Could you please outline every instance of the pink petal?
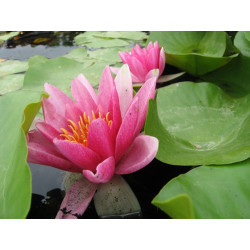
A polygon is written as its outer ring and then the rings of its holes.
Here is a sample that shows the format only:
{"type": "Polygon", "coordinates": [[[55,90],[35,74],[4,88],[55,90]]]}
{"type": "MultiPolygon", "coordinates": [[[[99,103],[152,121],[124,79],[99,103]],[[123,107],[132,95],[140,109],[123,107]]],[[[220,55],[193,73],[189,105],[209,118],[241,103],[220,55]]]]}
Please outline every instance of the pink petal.
{"type": "Polygon", "coordinates": [[[163,48],[162,47],[160,51],[159,62],[159,74],[160,76],[163,72],[165,67],[165,53],[163,48]]]}
{"type": "Polygon", "coordinates": [[[98,165],[96,169],[96,173],[94,174],[92,171],[88,170],[83,170],[82,172],[85,177],[90,181],[94,183],[105,183],[109,181],[113,177],[115,170],[115,161],[113,156],[111,156],[98,165]]]}
{"type": "Polygon", "coordinates": [[[47,83],[45,83],[44,86],[46,92],[49,93],[50,97],[49,95],[48,101],[54,106],[55,110],[55,112],[63,116],[65,115],[65,104],[70,103],[68,104],[73,104],[73,101],[64,93],[59,89],[52,85],[47,83]]]}
{"type": "Polygon", "coordinates": [[[81,81],[77,78],[75,78],[72,82],[71,89],[72,95],[75,101],[80,104],[81,110],[82,112],[86,112],[91,113],[91,111],[96,109],[96,103],[93,99],[89,91],[85,86],[82,81],[81,81]]]}
{"type": "Polygon", "coordinates": [[[136,57],[132,57],[131,60],[131,64],[129,64],[130,69],[133,74],[139,79],[140,79],[141,82],[144,82],[145,81],[145,77],[147,73],[147,69],[146,68],[136,57]]]}
{"type": "Polygon", "coordinates": [[[118,52],[119,55],[121,59],[124,64],[127,63],[126,60],[126,55],[125,57],[126,53],[122,52],[118,52]]]}
{"type": "Polygon", "coordinates": [[[110,120],[112,120],[112,122],[110,128],[111,133],[114,140],[115,140],[117,133],[120,127],[122,121],[120,108],[119,99],[115,86],[114,86],[109,108],[110,114],[110,120]]]}
{"type": "Polygon", "coordinates": [[[101,159],[98,154],[97,154],[92,150],[86,147],[79,143],[76,143],[65,140],[61,139],[63,140],[54,139],[54,144],[59,152],[70,161],[82,169],[87,169],[93,171],[95,171],[96,167],[101,161],[101,159]]]}
{"type": "MultiPolygon", "coordinates": [[[[79,103],[75,103],[77,104],[69,105],[71,104],[66,104],[66,106],[65,117],[68,119],[66,120],[71,120],[77,124],[79,122],[80,118],[83,114],[83,113],[79,107],[79,103]]],[[[91,114],[89,113],[91,112],[87,112],[87,115],[91,114]]],[[[63,127],[66,129],[68,129],[68,125],[67,127],[63,127]]],[[[69,124],[69,123],[70,122],[66,123],[69,124]]]]}
{"type": "Polygon", "coordinates": [[[126,64],[122,66],[115,79],[115,82],[117,91],[119,98],[120,107],[121,113],[122,118],[123,118],[128,108],[132,101],[133,97],[133,91],[131,75],[127,64],[126,64]]]}
{"type": "Polygon", "coordinates": [[[148,107],[148,103],[149,99],[153,99],[154,98],[156,85],[157,77],[153,77],[146,81],[140,89],[135,96],[136,98],[137,96],[139,101],[138,106],[139,107],[138,118],[136,128],[134,134],[134,138],[139,134],[144,124],[146,118],[148,107]]]}
{"type": "MultiPolygon", "coordinates": [[[[67,121],[64,114],[63,115],[57,112],[56,108],[48,99],[44,98],[43,97],[42,106],[43,110],[44,118],[45,121],[52,126],[59,132],[61,131],[60,128],[63,128],[67,126],[67,121]]],[[[65,106],[64,108],[64,112],[65,112],[65,106]]]]}
{"type": "Polygon", "coordinates": [[[76,219],[84,213],[92,199],[96,191],[98,185],[90,182],[84,178],[81,178],[72,184],[67,193],[60,207],[60,209],[57,214],[56,219],[76,219]]]}
{"type": "Polygon", "coordinates": [[[55,167],[56,168],[67,171],[76,172],[81,172],[81,169],[77,167],[71,162],[67,160],[61,155],[60,155],[49,141],[37,131],[36,130],[32,130],[27,134],[28,150],[28,157],[27,161],[31,163],[46,165],[55,167]]]}
{"type": "Polygon", "coordinates": [[[139,101],[137,97],[136,97],[128,109],[125,115],[120,128],[118,132],[116,140],[115,156],[116,164],[120,160],[123,155],[127,150],[132,142],[134,138],[135,137],[133,137],[137,122],[139,112],[138,111],[138,107],[139,101]]]}
{"type": "Polygon", "coordinates": [[[160,48],[158,42],[156,40],[154,44],[154,49],[157,51],[159,51],[160,48]]]}
{"type": "Polygon", "coordinates": [[[155,47],[153,45],[152,42],[150,42],[147,47],[147,49],[151,49],[155,47]]]}
{"type": "Polygon", "coordinates": [[[149,52],[147,62],[147,69],[148,71],[154,69],[158,69],[159,65],[159,52],[154,49],[151,49],[149,52]]]}
{"type": "Polygon", "coordinates": [[[78,78],[88,91],[95,103],[97,103],[97,96],[95,91],[90,83],[87,79],[83,74],[81,74],[76,78],[78,78]]]}
{"type": "Polygon", "coordinates": [[[89,127],[89,129],[87,139],[87,146],[95,152],[104,159],[114,155],[114,144],[111,136],[111,132],[109,127],[107,123],[102,119],[98,118],[98,119],[92,121],[89,127]]]}
{"type": "Polygon", "coordinates": [[[124,155],[118,164],[115,171],[116,174],[127,174],[132,173],[139,170],[147,165],[153,160],[157,153],[158,147],[158,139],[154,137],[145,135],[138,135],[140,136],[136,137],[133,143],[129,149],[124,155]]]}
{"type": "Polygon", "coordinates": [[[101,106],[104,113],[107,113],[108,111],[109,104],[111,97],[114,84],[114,82],[112,74],[110,69],[109,66],[106,66],[102,74],[100,81],[98,96],[98,107],[99,105],[101,106]]]}
{"type": "Polygon", "coordinates": [[[55,138],[59,138],[60,133],[58,133],[58,131],[49,124],[44,122],[38,122],[37,124],[36,122],[36,127],[41,134],[46,137],[49,141],[53,142],[54,137],[55,138]]]}

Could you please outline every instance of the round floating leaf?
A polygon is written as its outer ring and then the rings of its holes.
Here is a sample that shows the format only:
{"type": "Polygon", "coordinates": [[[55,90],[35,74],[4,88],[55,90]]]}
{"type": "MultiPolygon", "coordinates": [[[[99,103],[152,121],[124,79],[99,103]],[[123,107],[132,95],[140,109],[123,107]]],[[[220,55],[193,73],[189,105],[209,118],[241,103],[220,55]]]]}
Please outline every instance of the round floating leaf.
{"type": "Polygon", "coordinates": [[[106,31],[102,32],[96,32],[96,34],[93,34],[94,36],[99,37],[114,38],[118,38],[130,40],[135,40],[135,41],[147,39],[148,36],[147,35],[145,32],[135,31],[106,31]]]}
{"type": "Polygon", "coordinates": [[[159,138],[159,149],[157,154],[157,158],[166,163],[176,165],[196,165],[219,164],[229,164],[247,159],[250,155],[250,95],[238,99],[234,99],[226,95],[220,88],[213,84],[204,82],[202,83],[183,82],[167,86],[158,90],[156,102],[152,101],[150,103],[145,128],[145,133],[159,138]]]}
{"type": "Polygon", "coordinates": [[[250,42],[247,38],[246,40],[246,36],[245,32],[238,32],[235,37],[234,42],[235,47],[237,47],[240,51],[242,55],[250,57],[250,42]]]}
{"type": "Polygon", "coordinates": [[[33,90],[40,91],[44,91],[44,83],[48,82],[49,83],[59,88],[63,91],[70,95],[70,88],[72,80],[80,74],[84,72],[85,64],[78,62],[74,60],[62,57],[58,57],[60,58],[51,59],[39,64],[34,65],[28,69],[25,75],[23,88],[33,90]]]}
{"type": "Polygon", "coordinates": [[[49,60],[48,58],[43,56],[38,55],[36,56],[30,57],[29,61],[28,62],[29,67],[36,65],[34,64],[39,64],[45,62],[49,60]]]}
{"type": "Polygon", "coordinates": [[[245,34],[245,38],[249,41],[250,41],[250,31],[245,31],[244,34],[245,34]]]}
{"type": "Polygon", "coordinates": [[[125,46],[129,45],[130,44],[126,41],[119,39],[101,38],[92,35],[87,32],[80,34],[74,38],[77,45],[81,45],[85,46],[89,48],[101,48],[125,46]]]}
{"type": "Polygon", "coordinates": [[[1,126],[0,135],[3,140],[0,147],[0,188],[1,192],[0,199],[0,218],[25,218],[30,208],[31,196],[31,175],[26,161],[27,155],[27,150],[24,128],[27,132],[30,122],[41,105],[40,101],[41,97],[40,93],[35,93],[31,91],[17,91],[5,95],[0,98],[1,113],[0,126],[1,126]],[[28,105],[29,112],[26,112],[25,117],[25,122],[23,123],[23,129],[20,128],[24,118],[23,111],[27,105],[32,102],[38,102],[28,105]]]}
{"type": "Polygon", "coordinates": [[[71,59],[73,59],[79,62],[84,62],[88,59],[87,54],[87,49],[85,48],[78,48],[74,49],[64,56],[65,57],[71,59]]]}
{"type": "Polygon", "coordinates": [[[8,60],[0,62],[0,77],[6,76],[10,74],[18,73],[26,71],[28,68],[28,63],[25,61],[11,60],[8,60]]]}
{"type": "Polygon", "coordinates": [[[202,166],[194,169],[185,174],[178,176],[165,185],[152,202],[156,206],[158,207],[173,218],[201,218],[205,219],[212,218],[228,218],[232,219],[237,218],[250,218],[250,201],[249,197],[250,189],[250,160],[245,160],[247,161],[230,165],[218,166],[202,166]]]}
{"type": "Polygon", "coordinates": [[[166,55],[166,63],[177,67],[193,75],[198,76],[212,71],[228,63],[232,58],[237,56],[237,54],[227,57],[223,57],[226,50],[227,44],[227,36],[225,32],[219,31],[214,32],[210,31],[205,32],[197,31],[180,31],[176,32],[172,31],[168,31],[164,32],[151,32],[148,41],[159,41],[160,46],[164,47],[166,55]]]}
{"type": "Polygon", "coordinates": [[[23,85],[24,75],[22,74],[15,74],[11,75],[8,75],[4,77],[0,77],[0,95],[3,95],[9,92],[15,91],[21,89],[23,85]]]}
{"type": "Polygon", "coordinates": [[[101,49],[93,51],[88,51],[88,55],[90,59],[92,59],[100,61],[105,62],[110,65],[110,64],[114,64],[118,62],[121,62],[121,60],[118,53],[120,51],[128,51],[128,48],[107,48],[105,49],[101,49]]]}
{"type": "Polygon", "coordinates": [[[245,37],[244,32],[237,32],[234,42],[235,46],[240,50],[241,54],[225,66],[215,71],[210,73],[203,76],[202,77],[203,80],[212,82],[223,88],[227,93],[234,97],[238,97],[246,95],[250,93],[250,69],[249,71],[250,65],[250,43],[245,37]]]}

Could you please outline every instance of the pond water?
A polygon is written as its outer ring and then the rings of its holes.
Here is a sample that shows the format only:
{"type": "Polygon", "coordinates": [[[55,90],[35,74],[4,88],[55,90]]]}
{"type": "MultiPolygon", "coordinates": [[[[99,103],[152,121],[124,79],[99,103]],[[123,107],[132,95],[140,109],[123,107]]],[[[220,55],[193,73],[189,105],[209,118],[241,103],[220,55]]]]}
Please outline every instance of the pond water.
{"type": "MultiPolygon", "coordinates": [[[[163,163],[155,159],[145,168],[135,173],[123,176],[130,186],[135,194],[140,204],[142,210],[142,214],[132,214],[110,217],[107,218],[169,218],[167,215],[151,204],[152,199],[157,195],[160,190],[168,181],[177,176],[190,170],[190,167],[176,166],[171,166],[163,163]]],[[[17,39],[9,41],[0,46],[0,58],[7,59],[28,60],[31,56],[39,55],[51,58],[62,56],[66,54],[74,48],[78,47],[74,42],[73,38],[81,32],[26,32],[17,39]]],[[[32,203],[28,218],[53,218],[55,217],[65,193],[62,183],[65,172],[51,167],[33,164],[29,164],[32,175],[32,203]]],[[[93,201],[92,201],[82,218],[99,218],[95,211],[93,201]]]]}

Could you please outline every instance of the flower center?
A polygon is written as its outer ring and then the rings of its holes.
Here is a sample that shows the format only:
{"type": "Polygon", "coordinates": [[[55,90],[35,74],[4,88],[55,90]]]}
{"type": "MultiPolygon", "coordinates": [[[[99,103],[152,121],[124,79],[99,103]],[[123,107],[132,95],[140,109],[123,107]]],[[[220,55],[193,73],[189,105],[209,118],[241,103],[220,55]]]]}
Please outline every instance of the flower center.
{"type": "Polygon", "coordinates": [[[69,129],[68,130],[63,128],[61,128],[61,129],[63,133],[59,135],[65,138],[65,140],[75,143],[80,143],[87,147],[87,137],[91,121],[98,119],[99,118],[103,119],[108,125],[110,127],[112,122],[113,121],[109,120],[109,112],[107,112],[105,116],[102,116],[100,112],[99,111],[98,115],[97,119],[94,112],[92,109],[92,119],[91,117],[86,115],[86,113],[85,111],[81,117],[80,115],[80,119],[77,124],[71,120],[68,119],[68,120],[70,124],[68,125],[69,129]]]}

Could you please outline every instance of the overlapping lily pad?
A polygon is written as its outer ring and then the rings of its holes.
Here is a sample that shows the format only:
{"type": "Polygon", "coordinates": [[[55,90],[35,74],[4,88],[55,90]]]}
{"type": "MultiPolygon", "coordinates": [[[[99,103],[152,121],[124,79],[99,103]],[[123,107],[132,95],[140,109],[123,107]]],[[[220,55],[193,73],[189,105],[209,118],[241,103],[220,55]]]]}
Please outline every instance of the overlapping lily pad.
{"type": "Polygon", "coordinates": [[[230,165],[216,166],[204,166],[196,168],[183,175],[178,176],[165,185],[152,202],[156,206],[174,218],[238,218],[250,218],[250,201],[249,197],[250,189],[250,185],[249,181],[250,175],[250,160],[245,160],[247,161],[230,165]]]}
{"type": "Polygon", "coordinates": [[[9,92],[15,91],[21,88],[22,88],[24,76],[23,74],[18,74],[26,71],[28,67],[28,63],[24,61],[12,60],[0,60],[0,95],[3,95],[9,92]]]}
{"type": "Polygon", "coordinates": [[[41,105],[40,101],[41,97],[40,93],[36,93],[29,91],[17,91],[5,95],[0,98],[1,114],[0,125],[1,127],[0,134],[2,141],[0,148],[0,206],[0,218],[25,218],[29,210],[31,198],[31,175],[26,161],[27,155],[27,149],[24,130],[27,132],[30,122],[41,105]],[[24,120],[24,114],[23,112],[27,104],[30,104],[28,108],[29,110],[25,115],[25,120],[22,130],[21,125],[24,120]]]}
{"type": "Polygon", "coordinates": [[[197,165],[220,164],[229,164],[247,159],[250,155],[250,95],[237,99],[232,98],[225,94],[220,88],[213,84],[204,82],[203,83],[183,82],[167,86],[158,90],[156,101],[150,101],[149,109],[145,127],[146,134],[153,135],[159,139],[159,149],[156,157],[163,162],[174,165],[197,165]]]}
{"type": "Polygon", "coordinates": [[[0,77],[0,95],[3,95],[9,92],[15,91],[21,89],[23,85],[24,75],[25,74],[14,74],[3,77],[0,77]]]}
{"type": "Polygon", "coordinates": [[[234,97],[238,97],[246,95],[250,93],[250,70],[249,72],[250,64],[250,42],[246,38],[246,33],[242,32],[238,32],[235,37],[234,44],[239,50],[241,54],[239,56],[223,67],[215,71],[201,77],[206,81],[210,81],[216,84],[221,87],[229,94],[234,97]]]}
{"type": "Polygon", "coordinates": [[[228,53],[227,46],[228,41],[226,32],[215,32],[209,31],[205,32],[197,31],[177,31],[179,32],[171,31],[167,31],[165,32],[151,32],[148,41],[159,41],[160,46],[164,47],[166,55],[166,63],[170,64],[179,68],[195,76],[199,76],[212,71],[226,64],[238,55],[236,54],[229,56],[225,55],[226,50],[228,53]]]}
{"type": "Polygon", "coordinates": [[[51,59],[44,62],[35,64],[28,69],[25,75],[23,88],[26,89],[39,91],[43,91],[44,87],[44,83],[47,82],[54,85],[62,90],[68,94],[70,94],[70,88],[72,80],[80,74],[84,72],[85,65],[74,60],[62,57],[51,59]]]}
{"type": "Polygon", "coordinates": [[[75,40],[76,44],[85,46],[89,48],[102,48],[121,47],[128,46],[136,41],[140,43],[147,39],[147,34],[144,32],[136,32],[120,31],[114,32],[116,31],[100,31],[102,32],[94,31],[87,31],[75,37],[75,40]]]}

